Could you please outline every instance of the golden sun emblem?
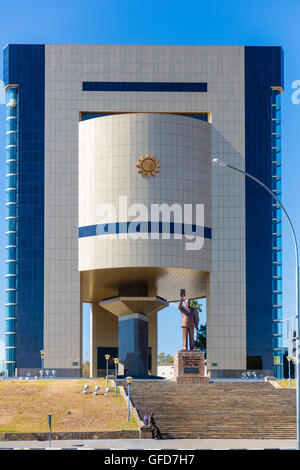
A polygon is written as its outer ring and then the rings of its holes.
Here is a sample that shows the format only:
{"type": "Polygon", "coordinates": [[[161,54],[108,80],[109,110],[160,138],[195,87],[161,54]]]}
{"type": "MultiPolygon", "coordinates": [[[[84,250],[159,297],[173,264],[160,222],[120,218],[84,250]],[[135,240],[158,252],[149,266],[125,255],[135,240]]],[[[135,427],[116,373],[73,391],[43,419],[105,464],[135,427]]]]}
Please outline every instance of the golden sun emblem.
{"type": "Polygon", "coordinates": [[[142,156],[138,161],[136,166],[137,168],[138,173],[142,174],[143,178],[145,176],[149,177],[151,176],[155,177],[157,173],[161,172],[160,171],[159,169],[160,167],[159,160],[155,159],[154,155],[150,156],[149,154],[145,155],[142,155],[142,156]]]}

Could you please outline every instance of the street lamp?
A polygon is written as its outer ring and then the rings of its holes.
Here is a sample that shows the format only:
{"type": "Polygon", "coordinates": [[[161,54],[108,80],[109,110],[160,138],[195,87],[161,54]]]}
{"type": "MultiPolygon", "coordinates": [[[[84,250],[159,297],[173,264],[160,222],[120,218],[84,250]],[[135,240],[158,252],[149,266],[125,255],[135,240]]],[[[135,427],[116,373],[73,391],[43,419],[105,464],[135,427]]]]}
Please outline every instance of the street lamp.
{"type": "Polygon", "coordinates": [[[216,158],[212,160],[213,164],[220,167],[227,167],[240,173],[248,177],[253,180],[265,189],[272,197],[280,207],[285,215],[292,233],[293,238],[295,255],[296,263],[295,282],[296,286],[296,313],[295,317],[296,327],[296,418],[297,440],[297,449],[300,450],[300,339],[299,306],[299,262],[298,245],[296,236],[294,228],[290,218],[287,212],[282,204],[279,200],[274,194],[265,184],[255,177],[247,172],[227,163],[216,158]]]}
{"type": "Polygon", "coordinates": [[[289,388],[291,388],[291,370],[290,365],[292,358],[293,357],[289,356],[287,357],[288,363],[288,367],[289,383],[289,388]]]}
{"type": "Polygon", "coordinates": [[[127,420],[130,421],[130,382],[131,384],[133,380],[131,376],[128,376],[126,379],[126,381],[128,385],[128,416],[127,420]]]}
{"type": "Polygon", "coordinates": [[[51,430],[52,418],[52,414],[49,414],[48,416],[49,432],[49,442],[51,448],[51,430]]]}
{"type": "Polygon", "coordinates": [[[117,396],[117,380],[118,368],[119,358],[114,358],[115,368],[115,396],[117,396]]]}
{"type": "Polygon", "coordinates": [[[41,359],[41,363],[42,367],[41,368],[41,379],[43,379],[44,371],[44,364],[45,354],[45,350],[40,350],[41,359]]]}
{"type": "Polygon", "coordinates": [[[106,388],[108,388],[108,362],[110,358],[110,355],[108,354],[105,355],[106,363],[106,388]]]}

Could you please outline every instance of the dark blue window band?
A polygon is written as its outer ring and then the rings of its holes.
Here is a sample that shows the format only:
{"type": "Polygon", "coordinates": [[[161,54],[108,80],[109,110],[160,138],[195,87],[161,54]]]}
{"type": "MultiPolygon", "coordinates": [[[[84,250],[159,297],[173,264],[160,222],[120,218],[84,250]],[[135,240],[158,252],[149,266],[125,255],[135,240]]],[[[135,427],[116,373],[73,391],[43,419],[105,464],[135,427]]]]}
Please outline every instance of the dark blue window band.
{"type": "MultiPolygon", "coordinates": [[[[81,112],[81,121],[83,121],[100,117],[104,117],[113,115],[128,114],[126,113],[119,113],[113,112],[99,113],[81,112]]],[[[208,122],[208,113],[171,113],[175,115],[180,115],[190,117],[196,119],[202,120],[208,122]]],[[[165,114],[163,113],[158,113],[161,114],[165,114]]]]}
{"type": "Polygon", "coordinates": [[[82,91],[114,91],[137,92],[207,92],[207,83],[203,82],[82,82],[82,91]]]}
{"type": "MultiPolygon", "coordinates": [[[[113,234],[136,233],[164,233],[188,235],[197,235],[203,228],[195,225],[182,224],[171,222],[170,223],[164,222],[164,224],[168,226],[168,231],[163,230],[163,222],[153,222],[150,221],[146,222],[121,222],[102,224],[98,224],[80,227],[78,231],[78,237],[81,238],[102,235],[113,234]]],[[[204,237],[204,238],[212,239],[212,232],[210,227],[204,227],[204,237]]]]}

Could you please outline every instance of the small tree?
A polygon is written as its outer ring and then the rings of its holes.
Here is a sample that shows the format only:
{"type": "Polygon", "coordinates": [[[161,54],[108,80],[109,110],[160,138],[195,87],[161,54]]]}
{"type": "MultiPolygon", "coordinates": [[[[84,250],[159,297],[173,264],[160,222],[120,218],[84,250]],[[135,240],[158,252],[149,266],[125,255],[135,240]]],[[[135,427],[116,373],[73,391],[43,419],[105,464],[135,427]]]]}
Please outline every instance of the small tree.
{"type": "Polygon", "coordinates": [[[191,300],[190,302],[190,306],[196,309],[196,310],[198,314],[198,318],[199,316],[199,315],[202,311],[202,305],[196,300],[191,300]]]}
{"type": "MultiPolygon", "coordinates": [[[[198,349],[205,353],[205,359],[206,357],[206,353],[207,349],[206,344],[206,324],[200,324],[197,331],[196,338],[194,344],[195,349],[198,349]]],[[[199,302],[195,300],[191,300],[191,307],[195,308],[198,314],[198,318],[201,315],[199,315],[202,311],[202,306],[199,302]]]]}
{"type": "Polygon", "coordinates": [[[192,307],[196,310],[198,317],[199,320],[200,318],[200,314],[202,311],[202,306],[199,302],[195,300],[191,300],[190,302],[190,306],[192,307]]]}
{"type": "Polygon", "coordinates": [[[165,358],[165,361],[163,361],[167,364],[173,364],[174,360],[174,357],[168,354],[167,355],[165,358]]]}
{"type": "Polygon", "coordinates": [[[194,343],[195,349],[198,349],[205,353],[205,359],[206,357],[207,348],[206,345],[206,324],[201,324],[198,329],[197,331],[197,335],[194,343]]]}
{"type": "Polygon", "coordinates": [[[166,358],[166,356],[164,352],[162,352],[158,354],[158,362],[160,363],[164,363],[166,358]]]}
{"type": "Polygon", "coordinates": [[[163,363],[168,364],[172,364],[174,362],[174,358],[170,354],[166,354],[162,352],[158,354],[158,363],[163,364],[163,363]]]}

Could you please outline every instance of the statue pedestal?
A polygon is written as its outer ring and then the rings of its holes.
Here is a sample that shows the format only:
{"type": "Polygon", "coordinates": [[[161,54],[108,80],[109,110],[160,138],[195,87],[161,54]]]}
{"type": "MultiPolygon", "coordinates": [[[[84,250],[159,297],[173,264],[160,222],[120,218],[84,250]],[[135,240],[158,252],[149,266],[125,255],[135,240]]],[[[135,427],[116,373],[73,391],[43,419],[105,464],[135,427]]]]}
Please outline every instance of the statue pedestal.
{"type": "Polygon", "coordinates": [[[174,356],[174,374],[176,383],[196,383],[194,384],[208,383],[210,378],[204,375],[205,371],[204,364],[204,354],[198,350],[179,350],[174,356]]]}

